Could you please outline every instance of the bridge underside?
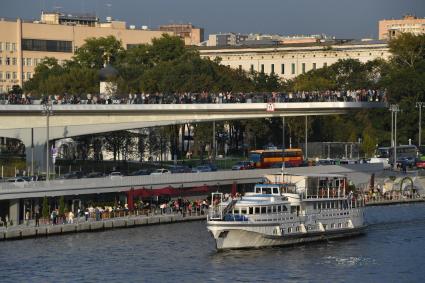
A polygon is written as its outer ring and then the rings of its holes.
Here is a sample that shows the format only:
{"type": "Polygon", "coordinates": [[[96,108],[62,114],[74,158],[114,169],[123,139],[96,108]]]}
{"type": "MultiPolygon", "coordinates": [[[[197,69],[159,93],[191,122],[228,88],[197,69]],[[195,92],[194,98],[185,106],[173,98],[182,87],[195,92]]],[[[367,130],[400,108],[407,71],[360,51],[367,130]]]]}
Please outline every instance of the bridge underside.
{"type": "MultiPolygon", "coordinates": [[[[267,111],[268,103],[220,104],[184,104],[122,105],[53,105],[53,111],[54,115],[49,117],[49,140],[114,131],[178,124],[229,120],[254,119],[276,117],[284,117],[343,114],[353,110],[359,110],[371,108],[383,108],[387,106],[383,103],[351,102],[313,102],[309,103],[274,103],[272,111],[267,111]]],[[[39,164],[44,163],[46,134],[46,117],[42,115],[42,105],[0,105],[0,136],[19,139],[25,144],[27,156],[31,156],[32,150],[31,145],[34,145],[34,158],[39,164]]]]}

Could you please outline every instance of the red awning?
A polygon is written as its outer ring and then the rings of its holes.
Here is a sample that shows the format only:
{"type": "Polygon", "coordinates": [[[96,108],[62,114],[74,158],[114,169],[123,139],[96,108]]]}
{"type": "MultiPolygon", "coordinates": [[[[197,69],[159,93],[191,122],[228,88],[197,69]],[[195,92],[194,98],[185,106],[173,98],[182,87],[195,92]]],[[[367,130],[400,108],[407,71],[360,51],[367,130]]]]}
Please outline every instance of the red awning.
{"type": "Polygon", "coordinates": [[[130,198],[132,202],[134,197],[139,197],[146,198],[156,196],[171,196],[169,197],[178,196],[182,196],[194,194],[205,193],[210,193],[210,188],[206,185],[203,186],[187,188],[174,188],[170,186],[164,188],[156,189],[146,189],[148,188],[132,189],[126,192],[129,200],[129,207],[130,205],[130,198]]]}

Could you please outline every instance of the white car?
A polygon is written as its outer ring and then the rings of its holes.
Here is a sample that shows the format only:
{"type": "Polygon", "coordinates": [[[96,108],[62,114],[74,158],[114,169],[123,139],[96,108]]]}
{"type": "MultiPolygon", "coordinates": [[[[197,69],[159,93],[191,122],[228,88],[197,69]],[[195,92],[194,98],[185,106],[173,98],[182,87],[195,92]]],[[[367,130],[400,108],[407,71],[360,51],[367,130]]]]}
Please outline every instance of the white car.
{"type": "Polygon", "coordinates": [[[111,179],[117,179],[122,178],[122,176],[121,172],[118,172],[114,171],[116,172],[111,172],[109,175],[111,179]]]}
{"type": "Polygon", "coordinates": [[[167,174],[171,174],[170,170],[163,168],[159,169],[157,169],[149,175],[160,175],[167,174]]]}

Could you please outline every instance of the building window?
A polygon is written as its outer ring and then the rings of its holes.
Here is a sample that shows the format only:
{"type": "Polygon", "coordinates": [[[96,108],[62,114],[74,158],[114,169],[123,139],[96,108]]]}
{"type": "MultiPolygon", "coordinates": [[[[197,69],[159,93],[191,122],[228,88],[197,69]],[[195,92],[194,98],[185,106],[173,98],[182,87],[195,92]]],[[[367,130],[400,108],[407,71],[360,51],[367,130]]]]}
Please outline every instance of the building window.
{"type": "Polygon", "coordinates": [[[3,44],[4,43],[0,42],[0,51],[4,50],[3,49],[3,44]]]}
{"type": "Polygon", "coordinates": [[[293,74],[294,76],[295,72],[295,63],[292,63],[291,66],[291,74],[293,74]]]}
{"type": "Polygon", "coordinates": [[[12,51],[16,51],[16,43],[12,43],[12,47],[11,45],[12,48],[12,51]]]}
{"type": "Polygon", "coordinates": [[[261,73],[264,73],[264,64],[261,64],[261,73]]]}
{"type": "Polygon", "coordinates": [[[10,79],[11,77],[11,76],[10,72],[6,72],[6,79],[10,79]]]}
{"type": "Polygon", "coordinates": [[[285,64],[281,64],[281,74],[285,74],[285,64]]]}
{"type": "Polygon", "coordinates": [[[47,40],[29,39],[23,39],[22,42],[22,50],[31,51],[38,51],[59,52],[63,52],[72,53],[72,42],[70,41],[47,40]]]}
{"type": "Polygon", "coordinates": [[[12,60],[12,65],[16,65],[17,63],[17,58],[13,57],[12,60]]]}
{"type": "Polygon", "coordinates": [[[255,65],[251,64],[250,69],[251,72],[255,71],[254,70],[254,66],[255,65]]]}
{"type": "Polygon", "coordinates": [[[3,63],[3,57],[0,56],[0,65],[4,64],[3,63]]]}
{"type": "Polygon", "coordinates": [[[25,66],[26,64],[26,59],[24,58],[22,58],[22,65],[25,66]]]}
{"type": "Polygon", "coordinates": [[[323,65],[324,69],[325,68],[327,67],[327,63],[325,62],[323,65]]]}
{"type": "Polygon", "coordinates": [[[30,58],[26,58],[26,65],[28,66],[32,66],[32,59],[30,58]]]}
{"type": "Polygon", "coordinates": [[[274,74],[275,70],[274,69],[274,64],[271,64],[271,74],[274,74]]]}
{"type": "Polygon", "coordinates": [[[7,42],[5,44],[5,49],[6,51],[10,51],[10,44],[11,43],[7,42]]]}
{"type": "Polygon", "coordinates": [[[313,70],[316,70],[316,63],[313,63],[313,70]]]}
{"type": "Polygon", "coordinates": [[[0,72],[0,80],[4,79],[3,78],[3,72],[0,72]]]}
{"type": "Polygon", "coordinates": [[[27,78],[28,80],[31,79],[32,76],[31,72],[27,72],[27,78]]]}
{"type": "Polygon", "coordinates": [[[302,62],[302,73],[304,74],[306,70],[306,68],[304,67],[306,67],[304,62],[303,64],[302,62]]]}
{"type": "Polygon", "coordinates": [[[5,65],[6,63],[6,65],[10,65],[11,62],[10,57],[6,57],[5,65]]]}
{"type": "Polygon", "coordinates": [[[15,72],[13,72],[12,75],[13,80],[16,80],[17,78],[17,73],[15,72]]]}

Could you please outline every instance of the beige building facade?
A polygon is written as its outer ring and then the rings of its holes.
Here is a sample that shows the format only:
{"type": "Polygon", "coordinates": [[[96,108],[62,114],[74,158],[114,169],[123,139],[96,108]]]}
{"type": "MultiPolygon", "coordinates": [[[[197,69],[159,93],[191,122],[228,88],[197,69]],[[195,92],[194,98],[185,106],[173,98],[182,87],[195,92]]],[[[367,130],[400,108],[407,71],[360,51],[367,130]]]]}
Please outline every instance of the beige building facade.
{"type": "Polygon", "coordinates": [[[418,18],[412,15],[405,15],[402,19],[380,20],[379,23],[379,40],[389,40],[395,37],[401,33],[411,33],[417,35],[421,34],[425,34],[425,18],[418,18]]]}
{"type": "Polygon", "coordinates": [[[101,24],[96,18],[91,17],[62,17],[53,13],[42,15],[41,21],[29,22],[20,19],[12,20],[0,19],[0,93],[5,93],[15,85],[22,86],[23,82],[30,79],[33,76],[35,67],[46,57],[54,57],[61,63],[65,60],[71,59],[77,49],[85,43],[85,39],[93,37],[105,37],[111,35],[122,41],[123,47],[127,48],[132,45],[150,43],[153,38],[161,37],[163,33],[168,33],[161,31],[154,31],[131,28],[127,28],[125,22],[117,21],[109,21],[101,24]]]}
{"type": "Polygon", "coordinates": [[[159,28],[160,31],[168,32],[172,32],[174,35],[178,36],[184,40],[186,46],[187,45],[198,45],[202,42],[204,41],[204,30],[205,29],[196,27],[191,24],[171,24],[167,25],[161,25],[159,28]]]}
{"type": "Polygon", "coordinates": [[[309,71],[331,65],[342,59],[357,59],[362,62],[365,62],[379,58],[388,59],[390,55],[387,44],[382,42],[354,42],[348,43],[321,44],[319,43],[311,44],[301,44],[288,46],[264,47],[249,47],[205,48],[200,49],[201,57],[208,58],[212,60],[221,57],[221,64],[236,69],[240,69],[248,72],[250,71],[263,72],[269,74],[273,73],[284,79],[292,79],[299,75],[309,71]]]}

